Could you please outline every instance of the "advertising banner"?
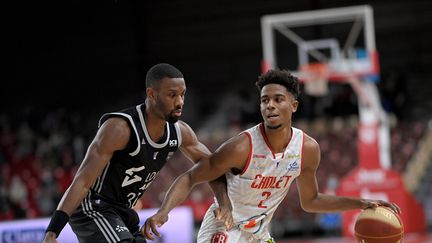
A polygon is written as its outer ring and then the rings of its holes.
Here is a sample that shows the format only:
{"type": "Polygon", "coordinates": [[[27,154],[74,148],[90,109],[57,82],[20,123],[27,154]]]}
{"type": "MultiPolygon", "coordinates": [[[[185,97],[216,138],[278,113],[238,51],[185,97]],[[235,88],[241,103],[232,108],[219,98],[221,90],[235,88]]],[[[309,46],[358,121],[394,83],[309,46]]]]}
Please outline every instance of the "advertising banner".
{"type": "MultiPolygon", "coordinates": [[[[6,221],[0,223],[0,242],[5,243],[41,243],[45,234],[45,230],[49,222],[50,218],[41,218],[41,219],[6,221]]],[[[192,210],[188,207],[180,207],[173,209],[169,215],[169,221],[162,226],[159,230],[161,238],[156,237],[154,241],[147,240],[147,242],[160,243],[178,243],[176,242],[192,243],[194,239],[194,234],[193,215],[192,210]]],[[[75,235],[68,224],[67,224],[58,238],[58,243],[77,243],[78,241],[75,235]]],[[[140,226],[142,226],[147,218],[154,214],[158,209],[146,209],[138,212],[140,219],[140,226]]]]}

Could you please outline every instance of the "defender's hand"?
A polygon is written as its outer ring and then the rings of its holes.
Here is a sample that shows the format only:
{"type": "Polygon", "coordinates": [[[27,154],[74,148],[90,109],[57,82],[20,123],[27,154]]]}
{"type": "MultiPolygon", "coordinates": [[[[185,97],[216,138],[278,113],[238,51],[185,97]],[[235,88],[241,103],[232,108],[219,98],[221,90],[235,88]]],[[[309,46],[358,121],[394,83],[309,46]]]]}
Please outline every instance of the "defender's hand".
{"type": "Polygon", "coordinates": [[[397,204],[384,201],[385,200],[374,200],[364,199],[363,201],[364,207],[363,205],[363,209],[371,208],[375,208],[379,206],[383,206],[388,208],[392,210],[394,212],[398,214],[402,213],[401,212],[401,210],[397,204]]]}
{"type": "Polygon", "coordinates": [[[154,238],[150,230],[157,236],[160,237],[160,235],[158,231],[157,230],[156,226],[159,228],[166,222],[168,221],[168,216],[169,215],[158,212],[156,214],[147,219],[141,230],[141,232],[147,239],[154,240],[154,238]]]}
{"type": "Polygon", "coordinates": [[[213,211],[213,212],[216,219],[217,220],[224,223],[226,230],[230,230],[233,226],[232,210],[231,207],[221,206],[217,208],[213,211]]]}
{"type": "Polygon", "coordinates": [[[53,232],[47,232],[45,235],[45,237],[43,241],[43,243],[57,243],[56,236],[57,235],[53,232]]]}

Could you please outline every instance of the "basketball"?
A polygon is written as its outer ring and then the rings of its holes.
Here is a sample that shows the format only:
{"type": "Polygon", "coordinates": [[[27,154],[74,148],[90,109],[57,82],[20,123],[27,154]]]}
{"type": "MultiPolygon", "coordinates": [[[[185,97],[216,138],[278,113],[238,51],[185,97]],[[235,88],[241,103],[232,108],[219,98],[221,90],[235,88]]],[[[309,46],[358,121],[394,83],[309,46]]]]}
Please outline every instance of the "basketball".
{"type": "Polygon", "coordinates": [[[403,232],[404,232],[402,222],[398,215],[389,209],[384,207],[379,207],[363,210],[358,217],[355,224],[355,235],[358,243],[398,243],[402,242],[403,232]]]}

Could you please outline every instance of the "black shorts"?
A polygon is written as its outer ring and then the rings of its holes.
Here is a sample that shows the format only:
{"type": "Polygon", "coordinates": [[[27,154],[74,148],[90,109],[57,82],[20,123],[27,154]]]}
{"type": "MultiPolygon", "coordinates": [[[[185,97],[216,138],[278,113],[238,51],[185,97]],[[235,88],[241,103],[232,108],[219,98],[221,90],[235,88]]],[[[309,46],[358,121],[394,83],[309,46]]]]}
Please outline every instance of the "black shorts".
{"type": "Polygon", "coordinates": [[[141,235],[140,230],[138,214],[132,209],[107,202],[101,199],[90,199],[86,197],[76,211],[76,212],[71,215],[69,223],[72,229],[76,235],[80,243],[108,242],[116,243],[124,240],[128,240],[131,242],[142,243],[146,242],[145,237],[141,235]]]}

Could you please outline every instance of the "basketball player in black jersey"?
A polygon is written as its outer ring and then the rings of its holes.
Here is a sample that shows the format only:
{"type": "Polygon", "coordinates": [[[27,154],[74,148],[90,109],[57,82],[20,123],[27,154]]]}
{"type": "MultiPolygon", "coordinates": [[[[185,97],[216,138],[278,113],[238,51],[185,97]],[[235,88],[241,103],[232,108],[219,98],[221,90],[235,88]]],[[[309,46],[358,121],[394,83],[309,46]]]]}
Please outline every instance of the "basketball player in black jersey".
{"type": "MultiPolygon", "coordinates": [[[[44,242],[54,242],[68,221],[80,242],[146,242],[139,229],[139,219],[137,214],[132,208],[143,194],[161,169],[174,152],[179,149],[194,163],[210,155],[209,150],[199,142],[193,130],[184,122],[178,120],[181,115],[185,97],[186,87],[182,73],[176,68],[168,64],[159,64],[152,67],[148,72],[146,78],[146,98],[145,103],[119,112],[105,114],[100,119],[98,132],[89,147],[86,155],[72,183],[63,196],[47,228],[44,242]]],[[[218,200],[227,200],[225,183],[221,181],[215,181],[210,184],[218,200]]]]}

